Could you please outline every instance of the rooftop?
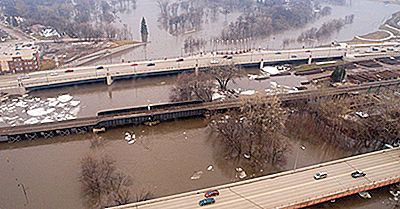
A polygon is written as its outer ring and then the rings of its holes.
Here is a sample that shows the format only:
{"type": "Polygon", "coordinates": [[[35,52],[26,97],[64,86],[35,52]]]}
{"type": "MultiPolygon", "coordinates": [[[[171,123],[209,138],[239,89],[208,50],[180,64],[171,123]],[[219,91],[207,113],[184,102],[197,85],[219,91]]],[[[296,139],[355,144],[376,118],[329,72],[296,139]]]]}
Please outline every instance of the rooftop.
{"type": "Polygon", "coordinates": [[[0,61],[5,61],[12,60],[13,57],[21,57],[24,59],[31,59],[38,50],[38,47],[33,44],[35,43],[28,42],[24,43],[16,42],[8,42],[10,43],[6,43],[0,44],[0,61]]]}

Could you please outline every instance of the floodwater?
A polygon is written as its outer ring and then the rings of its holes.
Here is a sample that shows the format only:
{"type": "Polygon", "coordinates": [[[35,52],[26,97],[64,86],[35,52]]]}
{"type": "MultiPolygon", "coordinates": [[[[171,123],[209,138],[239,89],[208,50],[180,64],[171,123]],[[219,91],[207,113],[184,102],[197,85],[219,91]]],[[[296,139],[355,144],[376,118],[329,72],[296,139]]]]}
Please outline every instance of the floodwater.
{"type": "Polygon", "coordinates": [[[177,57],[186,55],[183,49],[184,40],[190,36],[206,40],[209,43],[201,50],[208,51],[225,49],[230,50],[245,48],[255,48],[278,49],[284,48],[282,44],[285,39],[296,39],[303,32],[313,27],[319,27],[324,23],[334,19],[343,18],[347,15],[355,15],[353,23],[346,26],[336,33],[322,41],[313,43],[310,45],[295,42],[291,42],[286,48],[298,48],[304,46],[317,46],[331,43],[333,40],[342,41],[351,40],[354,36],[363,35],[378,30],[379,26],[394,13],[400,10],[400,5],[394,4],[387,4],[382,1],[362,0],[348,0],[346,5],[342,6],[332,5],[332,14],[307,24],[304,28],[291,30],[279,34],[264,38],[254,39],[246,44],[239,46],[230,45],[224,46],[211,45],[211,40],[220,35],[222,30],[231,22],[235,21],[240,14],[239,12],[229,14],[225,20],[224,15],[219,15],[216,21],[206,21],[200,30],[193,33],[176,36],[170,34],[160,26],[158,20],[160,11],[156,0],[137,0],[136,9],[126,13],[118,13],[122,24],[126,24],[132,33],[135,40],[140,40],[140,22],[142,17],[145,17],[148,26],[150,43],[145,47],[141,47],[116,55],[112,58],[98,61],[96,64],[105,64],[113,62],[120,62],[123,60],[136,60],[151,59],[167,57],[177,57]]]}
{"type": "MultiPolygon", "coordinates": [[[[88,134],[20,142],[12,144],[0,143],[0,208],[85,208],[80,192],[80,184],[78,180],[80,172],[80,160],[87,155],[94,153],[108,155],[114,159],[119,169],[132,177],[134,184],[131,189],[133,194],[142,188],[149,190],[157,197],[218,185],[238,180],[234,169],[241,163],[228,162],[221,155],[221,151],[215,148],[215,137],[211,133],[203,119],[190,119],[163,123],[155,127],[137,126],[129,126],[112,129],[99,136],[88,134]],[[123,136],[127,131],[136,133],[138,139],[134,145],[128,145],[123,136]],[[103,142],[101,146],[92,148],[91,143],[92,138],[97,138],[103,142]],[[203,171],[203,175],[197,181],[189,178],[197,171],[203,171]],[[215,171],[207,171],[208,165],[213,165],[215,171]]],[[[164,77],[119,81],[110,86],[103,84],[96,84],[37,92],[30,95],[44,98],[51,98],[68,93],[81,102],[78,117],[93,116],[99,110],[164,102],[169,101],[169,93],[177,76],[164,77]]],[[[292,31],[252,44],[254,47],[281,48],[282,41],[287,38],[294,38],[308,28],[320,25],[329,19],[340,18],[350,14],[355,14],[354,23],[346,27],[329,39],[347,40],[356,35],[361,35],[376,30],[383,21],[396,11],[400,10],[400,6],[381,3],[375,1],[361,0],[345,6],[333,6],[332,15],[319,20],[300,30],[292,31]]],[[[121,14],[121,19],[128,24],[134,33],[134,38],[139,40],[139,25],[142,15],[146,17],[150,32],[151,43],[145,48],[138,48],[104,61],[108,63],[113,61],[176,56],[182,56],[183,41],[187,36],[174,37],[158,27],[157,21],[159,10],[155,0],[138,0],[136,10],[129,14],[121,14]]],[[[313,144],[291,140],[292,150],[288,155],[288,160],[283,170],[293,169],[294,159],[300,146],[303,145],[307,148],[299,153],[298,167],[305,166],[346,156],[346,154],[325,144],[313,144]]],[[[334,204],[321,205],[312,208],[349,208],[358,209],[389,208],[381,202],[388,199],[388,190],[382,189],[372,192],[373,198],[369,200],[364,200],[356,196],[341,200],[334,204]]],[[[252,89],[262,91],[271,86],[271,80],[290,87],[298,85],[305,77],[284,76],[262,81],[252,81],[244,77],[236,80],[231,88],[252,89]]],[[[222,26],[228,24],[221,16],[218,21],[204,25],[203,30],[190,34],[195,37],[203,37],[207,40],[219,34],[222,26]]],[[[232,21],[239,14],[229,14],[227,20],[232,21]]],[[[248,73],[256,73],[257,69],[252,69],[248,73]]],[[[264,171],[263,176],[274,171],[264,171]]],[[[294,44],[289,47],[299,47],[294,44]]]]}
{"type": "MultiPolygon", "coordinates": [[[[213,186],[240,180],[236,176],[235,168],[241,166],[242,162],[235,162],[224,159],[221,151],[215,145],[215,137],[208,128],[204,119],[198,118],[162,123],[155,127],[139,126],[127,126],[109,130],[105,133],[98,136],[92,134],[76,135],[31,141],[27,141],[11,144],[4,143],[0,145],[0,165],[2,173],[0,177],[0,207],[5,209],[12,208],[85,208],[83,200],[81,196],[79,179],[80,171],[80,160],[90,154],[107,155],[114,159],[119,170],[131,176],[133,180],[132,193],[145,189],[151,191],[154,197],[158,197],[213,186]],[[136,133],[137,139],[135,144],[129,145],[123,137],[126,131],[136,133]],[[191,176],[198,171],[204,172],[198,180],[191,180],[191,176]],[[96,138],[101,141],[100,145],[92,147],[91,140],[96,138]],[[215,171],[206,171],[211,164],[215,171]]],[[[288,155],[288,159],[282,170],[293,169],[295,157],[299,151],[298,167],[300,167],[344,157],[346,154],[323,143],[313,144],[303,141],[297,141],[289,140],[292,148],[288,155]],[[301,150],[299,146],[305,146],[306,150],[301,150]]],[[[380,201],[387,199],[387,191],[373,193],[373,199],[367,201],[355,196],[334,204],[334,208],[385,208],[380,201]]],[[[275,171],[265,171],[256,175],[266,175],[275,171]]],[[[242,166],[249,176],[252,174],[243,166],[242,166]]]]}
{"type": "MultiPolygon", "coordinates": [[[[142,79],[137,79],[117,81],[110,86],[102,83],[93,84],[81,86],[70,87],[59,89],[52,89],[44,91],[32,92],[30,95],[42,98],[43,99],[56,97],[63,94],[70,94],[76,100],[80,101],[80,110],[77,117],[95,116],[98,111],[107,109],[127,107],[152,104],[168,102],[170,101],[170,93],[177,76],[164,76],[142,79]]],[[[259,70],[255,68],[244,70],[242,77],[234,79],[234,83],[229,84],[229,88],[233,89],[250,90],[263,91],[271,88],[271,82],[275,82],[280,85],[285,86],[288,88],[300,86],[301,81],[307,80],[307,77],[293,75],[272,77],[270,79],[258,81],[254,80],[250,80],[247,74],[258,74],[259,70]]]]}

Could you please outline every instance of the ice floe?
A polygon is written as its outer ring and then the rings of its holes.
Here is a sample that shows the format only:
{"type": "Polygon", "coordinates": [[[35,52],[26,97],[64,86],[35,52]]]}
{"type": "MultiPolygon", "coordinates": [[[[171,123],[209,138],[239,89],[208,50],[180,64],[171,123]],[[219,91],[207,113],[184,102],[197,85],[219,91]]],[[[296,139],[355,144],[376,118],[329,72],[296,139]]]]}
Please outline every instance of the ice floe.
{"type": "Polygon", "coordinates": [[[28,125],[42,123],[49,123],[57,121],[67,120],[71,120],[76,119],[78,114],[80,110],[80,101],[76,100],[72,96],[68,94],[64,94],[55,98],[50,98],[42,99],[38,97],[33,97],[28,95],[24,95],[17,98],[7,99],[2,99],[2,103],[0,105],[0,126],[4,127],[9,126],[28,125]]]}

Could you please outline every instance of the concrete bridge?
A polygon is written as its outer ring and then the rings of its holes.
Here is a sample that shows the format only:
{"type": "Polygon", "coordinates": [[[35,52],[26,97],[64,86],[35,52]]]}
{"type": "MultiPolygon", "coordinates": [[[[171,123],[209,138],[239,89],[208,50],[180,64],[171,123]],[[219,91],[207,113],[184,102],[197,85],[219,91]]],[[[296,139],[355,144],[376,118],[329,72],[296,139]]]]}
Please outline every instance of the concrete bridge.
{"type": "MultiPolygon", "coordinates": [[[[169,105],[151,106],[127,108],[128,111],[111,110],[95,117],[89,117],[57,122],[31,125],[23,125],[10,128],[6,127],[0,128],[0,141],[9,141],[30,140],[43,137],[47,138],[59,135],[64,135],[84,133],[90,131],[94,128],[110,128],[124,125],[133,124],[137,125],[153,121],[163,121],[189,117],[197,117],[214,112],[240,107],[241,101],[238,99],[219,102],[191,103],[181,105],[169,105]]],[[[364,92],[377,91],[388,88],[394,89],[398,89],[400,84],[400,80],[388,80],[386,81],[374,82],[358,85],[339,88],[335,88],[325,91],[312,90],[295,93],[277,95],[283,103],[304,102],[322,97],[345,95],[354,92],[360,93],[364,92]]]]}
{"type": "Polygon", "coordinates": [[[400,182],[400,148],[394,148],[346,158],[289,171],[229,184],[160,198],[136,203],[113,207],[113,209],[173,209],[183,208],[188,209],[201,208],[198,203],[200,200],[204,199],[204,192],[210,190],[218,189],[220,194],[216,199],[215,204],[209,205],[205,208],[230,209],[242,209],[263,208],[267,209],[278,208],[301,208],[310,206],[377,188],[382,187],[400,182]],[[327,172],[327,178],[318,180],[313,179],[313,175],[321,171],[327,172]],[[363,170],[366,176],[358,178],[353,178],[350,174],[356,170],[363,170]]]}
{"type": "Polygon", "coordinates": [[[211,53],[187,57],[166,59],[150,61],[141,61],[98,66],[82,67],[58,69],[49,71],[42,71],[30,73],[24,79],[17,79],[18,75],[8,75],[0,77],[0,91],[4,91],[16,88],[23,88],[27,90],[34,90],[81,84],[87,83],[102,82],[111,85],[113,80],[126,79],[140,77],[153,76],[178,73],[191,70],[196,70],[213,66],[224,65],[232,63],[246,67],[259,66],[262,62],[266,65],[272,65],[308,63],[315,61],[321,61],[339,59],[343,58],[346,53],[346,46],[330,47],[274,51],[255,50],[240,53],[226,54],[219,54],[211,53]]]}

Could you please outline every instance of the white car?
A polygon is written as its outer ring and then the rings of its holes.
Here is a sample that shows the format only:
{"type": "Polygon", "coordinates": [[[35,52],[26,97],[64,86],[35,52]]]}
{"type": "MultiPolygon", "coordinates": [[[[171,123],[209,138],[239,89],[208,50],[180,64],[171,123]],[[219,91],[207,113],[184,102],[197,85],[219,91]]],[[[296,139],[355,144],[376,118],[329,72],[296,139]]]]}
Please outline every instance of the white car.
{"type": "Polygon", "coordinates": [[[28,79],[31,77],[27,74],[22,74],[24,75],[18,76],[19,81],[20,80],[24,79],[28,79]]]}
{"type": "Polygon", "coordinates": [[[327,172],[317,172],[314,176],[314,178],[315,180],[319,180],[327,177],[327,172]]]}
{"type": "Polygon", "coordinates": [[[56,72],[52,72],[51,71],[50,76],[57,76],[59,74],[56,72]]]}
{"type": "Polygon", "coordinates": [[[212,64],[218,64],[219,62],[220,61],[214,59],[209,62],[212,64]]]}

